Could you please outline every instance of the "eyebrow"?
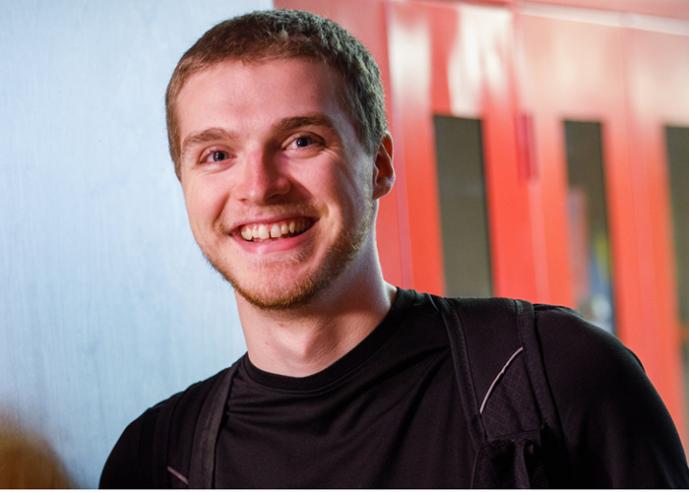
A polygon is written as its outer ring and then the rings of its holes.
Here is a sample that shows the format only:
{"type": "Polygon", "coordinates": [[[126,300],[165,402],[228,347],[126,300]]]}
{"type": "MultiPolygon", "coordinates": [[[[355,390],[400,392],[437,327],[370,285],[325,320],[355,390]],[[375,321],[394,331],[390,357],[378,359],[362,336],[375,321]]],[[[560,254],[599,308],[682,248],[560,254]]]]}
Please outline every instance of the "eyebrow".
{"type": "Polygon", "coordinates": [[[335,126],[331,119],[325,115],[320,113],[316,113],[307,115],[285,118],[274,125],[273,129],[278,132],[288,132],[295,129],[306,126],[317,126],[324,127],[332,131],[336,132],[335,126]]]}

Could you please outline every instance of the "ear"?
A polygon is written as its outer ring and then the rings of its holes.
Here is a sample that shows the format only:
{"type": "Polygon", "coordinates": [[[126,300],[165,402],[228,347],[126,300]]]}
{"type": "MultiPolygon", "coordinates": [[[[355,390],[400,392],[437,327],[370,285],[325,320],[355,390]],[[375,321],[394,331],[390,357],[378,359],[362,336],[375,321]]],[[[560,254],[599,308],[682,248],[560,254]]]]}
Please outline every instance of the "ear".
{"type": "Polygon", "coordinates": [[[391,190],[395,180],[395,174],[393,166],[393,144],[391,136],[387,131],[382,139],[376,154],[374,163],[375,165],[373,176],[373,198],[378,199],[386,195],[391,190]]]}

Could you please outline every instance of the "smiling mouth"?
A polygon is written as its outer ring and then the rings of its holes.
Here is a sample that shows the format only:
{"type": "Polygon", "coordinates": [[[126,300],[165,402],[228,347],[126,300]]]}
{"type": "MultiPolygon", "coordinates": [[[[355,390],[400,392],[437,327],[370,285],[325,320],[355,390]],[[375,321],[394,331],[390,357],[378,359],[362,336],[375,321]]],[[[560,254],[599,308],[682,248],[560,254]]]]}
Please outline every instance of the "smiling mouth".
{"type": "Polygon", "coordinates": [[[314,224],[314,220],[309,218],[298,218],[270,223],[248,224],[241,226],[239,232],[242,239],[248,242],[255,242],[268,241],[293,237],[300,235],[307,231],[314,224]]]}

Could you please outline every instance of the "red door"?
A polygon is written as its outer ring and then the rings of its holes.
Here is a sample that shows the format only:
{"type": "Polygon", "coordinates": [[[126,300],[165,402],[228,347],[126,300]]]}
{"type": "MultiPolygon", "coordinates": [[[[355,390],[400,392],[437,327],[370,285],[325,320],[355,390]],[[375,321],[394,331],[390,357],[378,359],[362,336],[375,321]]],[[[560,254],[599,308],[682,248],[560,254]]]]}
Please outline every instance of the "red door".
{"type": "Polygon", "coordinates": [[[655,21],[645,29],[627,29],[626,36],[632,137],[629,142],[639,190],[637,210],[639,228],[646,233],[638,236],[641,282],[644,287],[642,302],[644,327],[630,342],[646,364],[649,375],[657,380],[659,388],[678,426],[687,429],[682,410],[685,405],[682,396],[681,357],[682,345],[681,334],[689,331],[689,201],[686,197],[689,183],[689,24],[655,21]]]}
{"type": "MultiPolygon", "coordinates": [[[[666,240],[654,238],[667,237],[667,194],[661,184],[660,158],[644,159],[635,143],[640,137],[642,143],[650,133],[630,125],[630,105],[638,103],[628,89],[638,75],[628,73],[628,64],[641,63],[638,53],[629,49],[629,31],[619,25],[619,16],[603,13],[536,7],[523,7],[519,16],[520,81],[524,108],[533,118],[539,177],[537,191],[540,213],[543,218],[547,286],[545,298],[548,302],[590,309],[590,315],[609,315],[610,328],[643,360],[646,371],[668,406],[681,433],[683,428],[679,362],[676,325],[669,317],[669,289],[666,240]],[[598,175],[589,170],[583,178],[581,169],[586,166],[602,169],[598,175]],[[595,195],[603,193],[603,207],[595,195]]],[[[654,134],[660,133],[660,124],[655,124],[654,134]]]]}
{"type": "MultiPolygon", "coordinates": [[[[389,2],[387,6],[388,33],[393,119],[398,155],[404,167],[404,175],[400,185],[408,210],[411,270],[414,287],[425,291],[457,293],[448,287],[457,285],[461,293],[484,292],[477,272],[468,264],[455,264],[465,255],[489,260],[490,294],[534,299],[537,293],[529,193],[529,173],[518,160],[512,56],[513,21],[511,12],[505,8],[459,4],[444,4],[420,2],[389,2]],[[439,137],[443,137],[439,118],[450,123],[449,130],[456,128],[456,138],[466,144],[456,146],[455,160],[447,163],[449,170],[441,168],[439,137]],[[484,195],[485,227],[479,219],[463,212],[462,203],[470,203],[471,194],[480,192],[484,195]],[[455,191],[467,179],[482,174],[472,189],[455,191]],[[458,177],[452,185],[438,180],[447,172],[458,177]],[[462,288],[463,276],[477,277],[476,281],[462,288]],[[478,164],[478,172],[467,169],[478,164]],[[454,202],[452,194],[459,194],[454,202]]],[[[444,140],[453,139],[452,135],[445,135],[444,140]]]]}

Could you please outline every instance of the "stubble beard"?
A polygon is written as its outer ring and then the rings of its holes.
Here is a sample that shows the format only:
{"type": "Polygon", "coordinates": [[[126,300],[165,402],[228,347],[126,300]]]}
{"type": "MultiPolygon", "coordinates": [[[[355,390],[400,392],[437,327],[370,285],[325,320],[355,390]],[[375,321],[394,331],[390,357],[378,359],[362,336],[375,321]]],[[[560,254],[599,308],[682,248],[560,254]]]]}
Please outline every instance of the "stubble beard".
{"type": "MultiPolygon", "coordinates": [[[[257,271],[256,275],[263,278],[263,287],[250,288],[242,284],[232,272],[229,266],[219,258],[215,259],[204,252],[206,258],[213,268],[221,274],[232,286],[236,292],[252,305],[263,310],[287,310],[305,306],[321,292],[325,291],[342,273],[357,255],[370,233],[374,221],[375,211],[373,200],[369,199],[365,205],[365,210],[361,221],[355,229],[342,231],[335,243],[324,259],[322,267],[305,278],[295,281],[294,285],[279,292],[274,292],[268,284],[275,279],[270,277],[270,271],[257,271]]],[[[308,259],[299,255],[287,261],[296,265],[308,259]]]]}

